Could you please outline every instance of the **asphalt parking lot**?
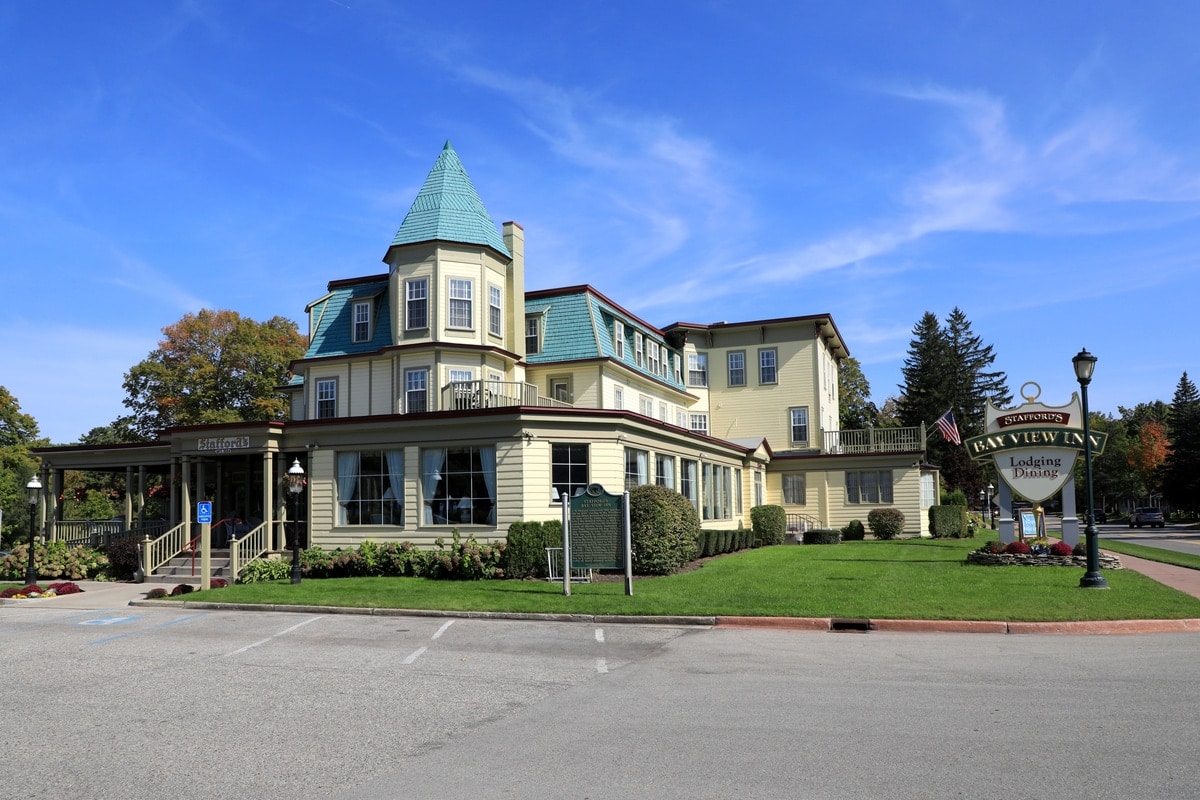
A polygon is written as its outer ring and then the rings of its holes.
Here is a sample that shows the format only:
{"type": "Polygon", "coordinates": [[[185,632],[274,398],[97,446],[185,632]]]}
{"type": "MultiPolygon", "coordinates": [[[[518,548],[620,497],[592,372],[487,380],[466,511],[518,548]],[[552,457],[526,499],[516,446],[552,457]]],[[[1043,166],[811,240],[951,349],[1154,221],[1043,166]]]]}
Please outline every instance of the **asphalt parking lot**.
{"type": "Polygon", "coordinates": [[[0,608],[0,647],[6,668],[0,719],[9,736],[0,753],[0,773],[14,792],[103,798],[160,798],[164,796],[354,798],[677,798],[1200,797],[1194,737],[1200,670],[1192,634],[1084,637],[994,635],[828,634],[655,626],[191,610],[153,607],[57,610],[51,602],[32,608],[0,608]]]}

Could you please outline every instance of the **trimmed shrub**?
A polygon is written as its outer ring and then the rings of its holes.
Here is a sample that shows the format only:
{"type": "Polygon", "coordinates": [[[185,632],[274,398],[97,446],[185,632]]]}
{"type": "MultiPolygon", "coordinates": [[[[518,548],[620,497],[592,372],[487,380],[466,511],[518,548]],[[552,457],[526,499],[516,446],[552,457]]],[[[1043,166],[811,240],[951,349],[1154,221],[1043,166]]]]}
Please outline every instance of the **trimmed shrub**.
{"type": "Polygon", "coordinates": [[[965,505],[948,504],[950,505],[931,506],[928,511],[930,532],[933,538],[968,538],[968,513],[965,505]]]}
{"type": "Polygon", "coordinates": [[[546,548],[562,547],[562,530],[561,521],[554,520],[549,522],[530,521],[513,523],[508,530],[502,564],[505,575],[510,578],[544,578],[548,576],[546,548]]]}
{"type": "Polygon", "coordinates": [[[290,561],[278,559],[270,560],[255,560],[244,566],[237,577],[237,583],[245,584],[286,579],[290,577],[290,561]]]}
{"type": "Polygon", "coordinates": [[[890,540],[896,538],[904,531],[904,516],[902,510],[895,508],[877,508],[868,513],[868,525],[872,533],[877,539],[890,540]]]}
{"type": "Polygon", "coordinates": [[[630,521],[633,552],[633,572],[642,575],[660,575],[671,574],[696,557],[696,543],[700,522],[694,506],[678,492],[659,485],[642,485],[630,490],[630,521]]]}
{"type": "Polygon", "coordinates": [[[1023,541],[1017,540],[1006,545],[1003,552],[1010,554],[1019,554],[1026,555],[1031,554],[1032,550],[1030,546],[1023,541]]]}
{"type": "Polygon", "coordinates": [[[866,531],[864,526],[860,520],[854,519],[841,530],[842,541],[862,541],[865,537],[866,531]]]}
{"type": "Polygon", "coordinates": [[[124,581],[133,580],[135,573],[140,566],[141,554],[141,541],[136,535],[126,537],[112,541],[106,551],[108,562],[107,573],[110,578],[117,581],[124,581]]]}
{"type": "Polygon", "coordinates": [[[968,506],[968,502],[965,493],[960,489],[955,489],[950,491],[943,490],[941,494],[941,505],[945,505],[968,506]]]}
{"type": "Polygon", "coordinates": [[[147,599],[160,599],[165,598],[169,595],[167,591],[164,587],[156,587],[148,591],[146,595],[147,599]]]}
{"type": "Polygon", "coordinates": [[[1073,555],[1073,547],[1070,545],[1062,541],[1055,541],[1050,547],[1050,553],[1055,556],[1068,556],[1073,555]]]}
{"type": "Polygon", "coordinates": [[[784,507],[777,505],[764,505],[751,508],[751,521],[754,534],[755,546],[766,546],[783,544],[785,538],[787,521],[784,507]]]}
{"type": "Polygon", "coordinates": [[[842,541],[839,531],[831,529],[817,528],[804,531],[802,538],[803,544],[815,544],[819,545],[828,544],[838,544],[842,541]]]}

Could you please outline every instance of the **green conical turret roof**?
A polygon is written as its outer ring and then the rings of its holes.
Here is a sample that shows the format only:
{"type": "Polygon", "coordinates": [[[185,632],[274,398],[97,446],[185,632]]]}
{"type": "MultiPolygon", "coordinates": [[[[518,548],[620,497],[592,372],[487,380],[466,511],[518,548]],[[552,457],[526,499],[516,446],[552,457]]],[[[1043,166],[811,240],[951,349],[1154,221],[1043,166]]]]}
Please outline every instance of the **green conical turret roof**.
{"type": "Polygon", "coordinates": [[[451,144],[447,141],[392,242],[392,246],[439,240],[487,246],[507,256],[511,255],[451,144]]]}

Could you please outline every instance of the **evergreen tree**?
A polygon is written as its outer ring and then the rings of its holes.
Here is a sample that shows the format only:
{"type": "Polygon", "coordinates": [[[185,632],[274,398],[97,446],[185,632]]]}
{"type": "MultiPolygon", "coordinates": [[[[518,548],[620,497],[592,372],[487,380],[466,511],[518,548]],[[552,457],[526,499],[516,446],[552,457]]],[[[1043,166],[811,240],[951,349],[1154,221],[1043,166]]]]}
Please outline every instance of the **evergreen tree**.
{"type": "Polygon", "coordinates": [[[902,423],[906,426],[924,425],[934,431],[928,438],[927,460],[942,467],[943,486],[961,489],[972,498],[986,482],[978,463],[959,454],[961,447],[947,442],[932,429],[933,423],[948,410],[952,411],[960,432],[963,437],[982,433],[984,428],[984,411],[989,401],[1000,408],[1010,405],[1012,398],[1005,385],[1007,376],[1002,372],[989,370],[995,359],[993,349],[972,332],[970,322],[957,306],[948,316],[944,327],[932,312],[926,312],[913,330],[914,337],[902,370],[904,381],[898,406],[902,423]]]}
{"type": "Polygon", "coordinates": [[[1173,507],[1195,513],[1200,507],[1200,393],[1185,371],[1180,380],[1171,404],[1168,416],[1171,444],[1162,472],[1163,478],[1162,482],[1163,494],[1173,507]]]}
{"type": "Polygon", "coordinates": [[[862,371],[860,363],[851,356],[840,362],[838,375],[839,391],[839,425],[842,430],[860,430],[877,425],[878,410],[870,399],[870,385],[862,371]]]}

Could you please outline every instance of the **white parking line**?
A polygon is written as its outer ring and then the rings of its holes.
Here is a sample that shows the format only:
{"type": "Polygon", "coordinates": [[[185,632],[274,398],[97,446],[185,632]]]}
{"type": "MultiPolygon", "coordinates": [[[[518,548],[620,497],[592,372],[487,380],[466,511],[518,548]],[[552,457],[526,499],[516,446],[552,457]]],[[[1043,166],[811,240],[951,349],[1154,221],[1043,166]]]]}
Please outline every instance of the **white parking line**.
{"type": "Polygon", "coordinates": [[[597,673],[602,674],[606,674],[608,670],[606,659],[602,658],[598,658],[596,661],[596,669],[597,673]]]}
{"type": "Polygon", "coordinates": [[[404,659],[402,663],[406,665],[412,664],[418,658],[427,650],[427,646],[422,646],[416,651],[404,659]]]}
{"type": "Polygon", "coordinates": [[[274,639],[292,632],[323,617],[318,616],[297,624],[267,638],[246,646],[225,655],[230,656],[239,654],[266,643],[274,639]]]}
{"type": "Polygon", "coordinates": [[[449,620],[442,625],[431,637],[434,640],[438,639],[454,622],[454,620],[449,620]]]}
{"type": "Polygon", "coordinates": [[[597,628],[595,631],[595,638],[598,643],[602,643],[605,641],[604,632],[602,628],[597,628]]]}

